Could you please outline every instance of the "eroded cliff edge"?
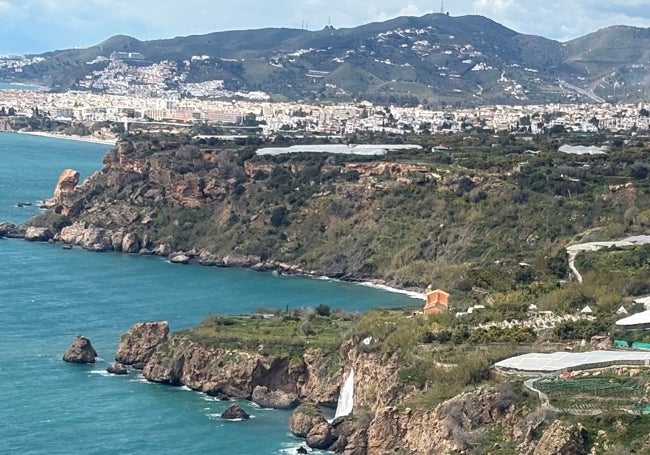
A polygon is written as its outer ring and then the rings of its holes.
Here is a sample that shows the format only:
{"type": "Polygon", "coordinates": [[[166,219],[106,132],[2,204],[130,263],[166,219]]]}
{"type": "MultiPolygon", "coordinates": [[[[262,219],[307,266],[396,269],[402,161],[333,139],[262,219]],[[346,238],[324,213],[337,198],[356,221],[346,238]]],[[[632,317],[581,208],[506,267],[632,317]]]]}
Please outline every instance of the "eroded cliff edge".
{"type": "MultiPolygon", "coordinates": [[[[413,376],[423,356],[421,343],[412,343],[408,349],[391,349],[389,338],[376,331],[379,326],[370,327],[367,315],[356,321],[311,317],[312,331],[309,339],[299,334],[300,321],[293,314],[264,319],[252,316],[221,317],[210,316],[195,328],[174,333],[166,340],[157,338],[157,347],[143,365],[143,374],[148,380],[176,386],[186,386],[216,397],[247,399],[266,407],[291,408],[299,405],[291,417],[290,428],[293,433],[304,438],[310,447],[329,450],[350,455],[417,454],[483,454],[487,453],[538,454],[587,454],[587,447],[600,440],[601,447],[614,447],[605,436],[541,407],[536,398],[524,391],[520,380],[501,376],[486,367],[489,361],[476,363],[467,376],[462,370],[475,360],[433,364],[442,385],[426,377],[423,383],[413,376]],[[322,415],[320,405],[334,407],[341,393],[341,386],[351,371],[355,371],[352,413],[329,421],[322,415]],[[340,329],[338,347],[332,335],[331,325],[340,329]]],[[[137,346],[148,349],[147,333],[154,334],[154,330],[141,330],[142,325],[136,325],[139,329],[124,335],[120,344],[130,345],[130,358],[124,360],[142,359],[137,346]],[[139,341],[130,343],[129,337],[139,341]]]]}

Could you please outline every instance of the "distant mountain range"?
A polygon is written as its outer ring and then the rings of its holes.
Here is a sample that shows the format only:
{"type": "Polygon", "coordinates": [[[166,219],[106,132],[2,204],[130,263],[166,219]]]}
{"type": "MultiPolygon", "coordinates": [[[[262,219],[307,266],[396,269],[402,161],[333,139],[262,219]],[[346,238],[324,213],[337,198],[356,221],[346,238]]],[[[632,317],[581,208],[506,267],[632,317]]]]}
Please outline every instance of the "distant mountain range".
{"type": "Polygon", "coordinates": [[[0,65],[0,80],[44,83],[54,90],[83,89],[112,93],[147,92],[190,93],[217,96],[238,96],[253,91],[265,92],[274,100],[337,101],[363,99],[383,103],[411,104],[416,103],[471,105],[514,103],[636,101],[645,99],[650,85],[650,29],[621,26],[610,27],[565,43],[537,36],[518,33],[484,17],[431,14],[420,17],[403,17],[346,29],[325,28],[319,31],[278,28],[223,32],[143,42],[128,36],[116,36],[89,48],[54,51],[29,58],[17,71],[15,65],[0,65]],[[200,84],[214,80],[209,89],[200,84]]]}

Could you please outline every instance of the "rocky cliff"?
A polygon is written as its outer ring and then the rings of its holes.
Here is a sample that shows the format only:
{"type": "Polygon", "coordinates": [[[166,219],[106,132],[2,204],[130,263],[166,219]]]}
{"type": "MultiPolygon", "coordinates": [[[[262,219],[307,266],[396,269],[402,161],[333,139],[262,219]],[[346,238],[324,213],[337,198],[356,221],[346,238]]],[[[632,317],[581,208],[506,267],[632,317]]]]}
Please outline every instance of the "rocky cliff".
{"type": "Polygon", "coordinates": [[[144,367],[143,374],[148,380],[177,386],[184,385],[213,396],[251,399],[262,406],[277,408],[292,408],[300,401],[323,403],[331,403],[336,401],[338,384],[331,378],[323,376],[323,355],[317,350],[307,350],[303,358],[297,362],[285,356],[269,356],[243,349],[209,346],[195,341],[185,334],[172,334],[170,339],[159,346],[144,367]]]}
{"type": "Polygon", "coordinates": [[[491,434],[499,434],[496,444],[517,449],[510,453],[527,454],[565,454],[584,446],[586,431],[557,420],[545,431],[541,431],[552,419],[521,403],[511,387],[506,384],[483,385],[437,405],[416,404],[423,391],[401,380],[399,373],[403,365],[398,356],[371,349],[365,343],[351,339],[342,344],[338,352],[326,354],[318,348],[306,348],[300,357],[268,354],[261,343],[258,349],[230,346],[211,339],[199,328],[175,333],[165,340],[166,325],[154,324],[136,324],[122,338],[119,350],[131,352],[122,360],[131,361],[155,345],[155,350],[145,363],[143,373],[148,380],[176,386],[183,385],[213,396],[249,399],[265,407],[290,408],[302,403],[293,413],[289,427],[295,435],[305,438],[307,446],[353,455],[486,453],[478,451],[477,447],[485,448],[491,434]],[[333,406],[336,402],[344,379],[352,369],[355,373],[352,414],[329,421],[321,414],[320,405],[333,406]]]}
{"type": "MultiPolygon", "coordinates": [[[[17,230],[24,233],[26,226],[47,229],[53,240],[78,245],[90,250],[162,255],[179,259],[175,262],[196,262],[207,265],[240,266],[324,275],[338,278],[382,281],[405,287],[424,287],[435,278],[448,289],[462,281],[468,268],[493,263],[517,250],[519,258],[534,257],[527,262],[540,265],[537,274],[547,275],[549,258],[539,252],[553,250],[565,241],[543,228],[562,218],[561,212],[551,220],[551,211],[536,211],[534,216],[550,218],[522,222],[523,217],[531,216],[524,203],[513,205],[511,189],[519,177],[510,173],[501,173],[482,162],[481,167],[471,168],[473,160],[462,161],[468,168],[447,165],[445,156],[411,151],[408,156],[363,157],[314,154],[272,157],[255,155],[254,148],[207,144],[205,140],[185,137],[149,138],[129,137],[104,157],[102,170],[78,185],[75,171],[65,170],[46,211],[17,230]],[[514,212],[508,216],[517,223],[501,223],[504,211],[514,212]],[[454,267],[454,274],[445,274],[442,266],[454,267]]],[[[536,195],[541,206],[553,206],[553,194],[536,195]]],[[[572,210],[567,204],[556,207],[559,212],[572,210]]]]}

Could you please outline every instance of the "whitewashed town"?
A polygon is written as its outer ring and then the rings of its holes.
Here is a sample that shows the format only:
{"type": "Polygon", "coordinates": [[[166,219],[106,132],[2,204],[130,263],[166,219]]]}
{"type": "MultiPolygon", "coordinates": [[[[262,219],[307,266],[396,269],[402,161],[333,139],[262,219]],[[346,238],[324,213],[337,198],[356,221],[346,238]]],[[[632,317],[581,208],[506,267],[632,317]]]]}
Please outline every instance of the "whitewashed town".
{"type": "Polygon", "coordinates": [[[451,108],[439,109],[374,105],[365,101],[341,104],[311,104],[295,102],[273,102],[266,100],[238,99],[222,101],[203,97],[164,98],[155,96],[98,94],[80,91],[72,91],[65,93],[13,89],[0,92],[0,113],[30,116],[35,112],[57,120],[72,122],[166,122],[182,124],[197,123],[258,126],[264,135],[272,135],[281,132],[299,132],[327,134],[351,134],[359,132],[380,132],[393,134],[416,133],[454,133],[466,131],[509,131],[535,134],[547,131],[554,127],[573,132],[633,132],[648,130],[650,126],[650,116],[643,103],[633,104],[581,104],[505,105],[455,109],[451,108]]]}

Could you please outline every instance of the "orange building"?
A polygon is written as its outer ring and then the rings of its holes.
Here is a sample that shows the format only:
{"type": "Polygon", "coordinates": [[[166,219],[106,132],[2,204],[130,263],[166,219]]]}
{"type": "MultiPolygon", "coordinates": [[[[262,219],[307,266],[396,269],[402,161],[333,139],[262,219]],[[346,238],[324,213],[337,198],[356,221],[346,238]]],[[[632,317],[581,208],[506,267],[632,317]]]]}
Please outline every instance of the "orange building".
{"type": "Polygon", "coordinates": [[[433,290],[429,288],[426,292],[426,301],[422,312],[426,315],[430,314],[443,312],[448,311],[449,307],[449,293],[439,289],[433,290]]]}

